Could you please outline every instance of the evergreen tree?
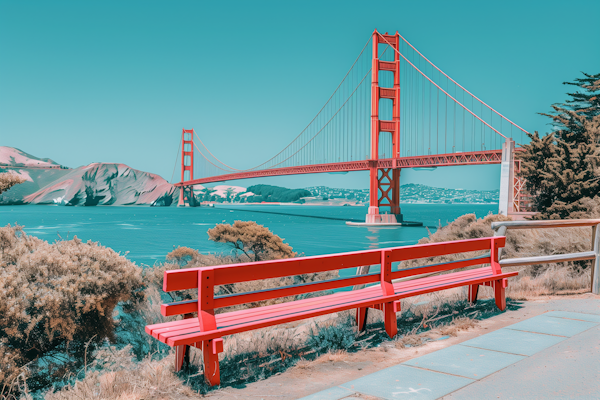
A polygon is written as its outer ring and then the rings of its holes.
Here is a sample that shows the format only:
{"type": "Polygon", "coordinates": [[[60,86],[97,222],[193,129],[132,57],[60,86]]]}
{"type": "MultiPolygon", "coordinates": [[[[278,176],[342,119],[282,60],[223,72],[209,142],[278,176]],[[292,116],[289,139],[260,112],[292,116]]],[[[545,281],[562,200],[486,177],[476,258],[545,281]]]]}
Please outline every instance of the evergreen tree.
{"type": "Polygon", "coordinates": [[[589,118],[596,116],[600,114],[600,74],[591,75],[584,73],[585,78],[579,78],[575,79],[575,82],[564,82],[563,84],[576,86],[584,89],[584,92],[566,93],[573,98],[565,102],[572,107],[572,109],[580,111],[589,118]]]}
{"type": "Polygon", "coordinates": [[[552,119],[553,132],[542,138],[537,132],[529,135],[531,142],[523,147],[526,151],[522,155],[522,176],[526,178],[526,188],[535,198],[534,203],[540,214],[536,217],[541,219],[576,218],[587,216],[596,209],[595,203],[600,192],[600,172],[599,168],[600,154],[600,74],[592,75],[584,74],[585,78],[579,79],[564,84],[577,86],[583,90],[567,94],[572,97],[563,104],[551,105],[554,111],[549,114],[541,113],[552,119]]]}

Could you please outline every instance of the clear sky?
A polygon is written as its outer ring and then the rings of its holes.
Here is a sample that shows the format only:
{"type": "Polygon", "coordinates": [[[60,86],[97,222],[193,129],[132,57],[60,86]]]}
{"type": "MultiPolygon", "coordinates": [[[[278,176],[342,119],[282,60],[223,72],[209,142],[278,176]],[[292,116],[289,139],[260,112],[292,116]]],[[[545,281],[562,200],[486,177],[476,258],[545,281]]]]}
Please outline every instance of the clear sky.
{"type": "MultiPolygon", "coordinates": [[[[564,82],[580,76],[580,71],[600,73],[600,25],[585,16],[600,16],[600,1],[378,1],[96,1],[0,1],[0,145],[13,146],[39,157],[48,157],[72,168],[92,162],[118,162],[171,179],[182,128],[195,128],[211,151],[227,164],[242,168],[258,164],[280,150],[307,124],[331,94],[374,29],[400,33],[443,70],[484,101],[529,131],[548,131],[547,119],[535,113],[550,111],[550,104],[566,100],[564,82]]],[[[490,189],[498,188],[499,166],[439,168],[435,171],[403,171],[402,183],[418,182],[435,186],[490,189]]],[[[368,182],[365,172],[342,175],[297,176],[266,179],[259,182],[294,187],[321,185],[367,188],[368,182]]],[[[231,182],[246,186],[257,180],[231,182]]]]}

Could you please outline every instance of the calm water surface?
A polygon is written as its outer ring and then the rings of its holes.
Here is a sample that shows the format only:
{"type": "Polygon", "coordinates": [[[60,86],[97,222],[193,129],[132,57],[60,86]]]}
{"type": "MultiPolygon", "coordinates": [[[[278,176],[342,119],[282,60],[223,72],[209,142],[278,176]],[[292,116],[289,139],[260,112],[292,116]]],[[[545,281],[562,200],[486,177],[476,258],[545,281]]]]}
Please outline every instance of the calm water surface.
{"type": "Polygon", "coordinates": [[[19,206],[0,206],[0,226],[17,223],[24,226],[27,233],[48,241],[76,236],[84,241],[92,240],[122,253],[128,252],[127,257],[136,263],[150,265],[162,260],[175,246],[185,246],[197,249],[202,253],[229,252],[225,245],[209,241],[206,231],[219,223],[232,223],[236,220],[253,220],[267,227],[276,234],[280,236],[298,252],[307,255],[315,255],[387,247],[411,245],[428,235],[427,225],[432,232],[440,223],[444,225],[461,215],[474,213],[481,218],[491,212],[497,212],[497,204],[475,205],[432,205],[404,204],[402,210],[407,220],[423,222],[426,227],[383,227],[379,228],[346,226],[344,221],[265,213],[272,212],[364,220],[367,207],[247,205],[226,205],[213,208],[200,207],[196,208],[123,206],[74,207],[33,205],[19,206]]]}

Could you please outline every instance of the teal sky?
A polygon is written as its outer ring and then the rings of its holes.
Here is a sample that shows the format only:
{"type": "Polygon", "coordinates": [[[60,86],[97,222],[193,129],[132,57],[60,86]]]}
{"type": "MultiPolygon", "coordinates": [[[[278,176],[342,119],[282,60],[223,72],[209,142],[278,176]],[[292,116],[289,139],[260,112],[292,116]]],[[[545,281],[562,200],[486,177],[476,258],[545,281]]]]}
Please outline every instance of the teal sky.
{"type": "MultiPolygon", "coordinates": [[[[600,1],[377,1],[237,1],[219,2],[197,1],[83,1],[0,1],[0,145],[13,146],[39,157],[49,157],[72,168],[92,162],[121,162],[140,170],[157,173],[170,181],[182,128],[195,128],[211,151],[226,163],[241,168],[258,164],[280,150],[308,123],[331,94],[374,29],[400,33],[445,72],[484,101],[529,131],[548,131],[547,119],[535,113],[549,111],[552,103],[565,101],[567,88],[561,83],[580,76],[580,71],[600,73],[600,25],[583,16],[600,16],[600,1]]],[[[489,189],[499,188],[499,166],[441,168],[435,171],[403,171],[402,183],[417,182],[436,186],[489,189]]],[[[294,187],[321,185],[367,188],[366,173],[268,178],[259,182],[294,187]]],[[[246,186],[257,180],[231,182],[246,186]]]]}

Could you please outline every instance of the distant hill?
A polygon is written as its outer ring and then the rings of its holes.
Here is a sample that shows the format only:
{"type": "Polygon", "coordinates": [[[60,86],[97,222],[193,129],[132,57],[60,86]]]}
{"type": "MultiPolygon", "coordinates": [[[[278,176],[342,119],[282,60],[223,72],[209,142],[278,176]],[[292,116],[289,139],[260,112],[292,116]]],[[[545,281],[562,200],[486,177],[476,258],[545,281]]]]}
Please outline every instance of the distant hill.
{"type": "Polygon", "coordinates": [[[311,192],[305,189],[289,189],[281,187],[268,185],[254,185],[247,188],[247,192],[251,192],[255,195],[247,198],[247,202],[292,202],[297,201],[303,197],[308,197],[312,195],[311,192]]]}
{"type": "Polygon", "coordinates": [[[160,199],[161,205],[169,205],[173,202],[174,187],[161,177],[157,175],[133,169],[124,164],[104,163],[93,163],[89,165],[71,170],[67,174],[36,192],[24,198],[25,203],[40,204],[49,204],[56,203],[68,205],[83,205],[87,206],[102,205],[153,205],[160,199]]]}
{"type": "Polygon", "coordinates": [[[24,152],[21,150],[16,148],[4,146],[0,146],[0,167],[17,167],[40,168],[66,168],[48,158],[39,158],[24,152]]]}
{"type": "MultiPolygon", "coordinates": [[[[458,189],[443,188],[433,187],[421,184],[412,184],[405,184],[400,186],[400,199],[401,203],[455,204],[459,203],[490,204],[498,203],[499,195],[499,190],[480,190],[458,189]]],[[[369,193],[368,189],[354,189],[334,188],[322,186],[307,188],[317,200],[338,200],[343,199],[356,201],[358,203],[367,204],[369,200],[369,193]]]]}
{"type": "Polygon", "coordinates": [[[15,186],[0,195],[0,204],[50,204],[94,206],[95,205],[170,205],[177,202],[179,191],[160,176],[131,168],[125,164],[109,163],[94,163],[73,169],[63,167],[49,159],[38,158],[20,150],[8,147],[0,147],[0,173],[10,171],[18,174],[25,178],[26,182],[15,186]]]}

